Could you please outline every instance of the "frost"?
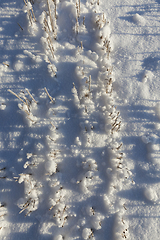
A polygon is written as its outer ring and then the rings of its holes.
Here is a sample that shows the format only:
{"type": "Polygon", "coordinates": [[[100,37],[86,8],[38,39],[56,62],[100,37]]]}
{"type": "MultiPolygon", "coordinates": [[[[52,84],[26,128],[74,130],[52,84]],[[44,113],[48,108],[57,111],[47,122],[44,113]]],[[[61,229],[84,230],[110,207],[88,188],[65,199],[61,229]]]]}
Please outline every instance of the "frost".
{"type": "Polygon", "coordinates": [[[44,20],[45,14],[45,12],[43,11],[41,15],[39,17],[39,21],[42,25],[44,20]]]}
{"type": "Polygon", "coordinates": [[[79,99],[77,90],[74,84],[73,85],[72,92],[74,96],[74,102],[78,109],[80,106],[80,99],[79,99]]]}
{"type": "Polygon", "coordinates": [[[6,108],[6,104],[5,103],[1,103],[0,106],[0,110],[5,110],[6,108]]]}
{"type": "Polygon", "coordinates": [[[93,61],[97,61],[99,57],[97,53],[96,52],[92,52],[90,49],[87,53],[87,54],[93,61]]]}
{"type": "Polygon", "coordinates": [[[6,231],[5,233],[5,230],[8,224],[6,220],[6,216],[8,215],[7,207],[5,202],[0,202],[0,231],[1,237],[3,233],[5,236],[6,231]]]}
{"type": "Polygon", "coordinates": [[[109,39],[111,33],[110,24],[111,23],[107,22],[101,31],[100,34],[104,39],[109,39]]]}
{"type": "Polygon", "coordinates": [[[62,235],[58,235],[53,239],[56,240],[63,240],[63,236],[62,235]]]}
{"type": "Polygon", "coordinates": [[[23,61],[19,60],[14,64],[14,69],[17,71],[22,71],[24,69],[24,65],[23,61]]]}
{"type": "Polygon", "coordinates": [[[47,161],[45,165],[45,168],[48,173],[51,174],[55,173],[57,168],[57,164],[52,160],[53,161],[49,160],[51,161],[47,161]]]}
{"type": "Polygon", "coordinates": [[[84,228],[82,232],[82,235],[83,239],[89,239],[89,238],[92,234],[92,232],[90,228],[84,228]]]}
{"type": "Polygon", "coordinates": [[[40,197],[39,199],[40,194],[41,196],[41,191],[37,188],[41,187],[39,185],[33,178],[30,174],[25,174],[21,173],[19,178],[18,181],[20,183],[24,182],[24,188],[25,198],[20,198],[17,204],[22,210],[19,212],[21,213],[26,210],[28,211],[27,214],[27,215],[34,211],[38,209],[40,197]]]}
{"type": "Polygon", "coordinates": [[[86,162],[83,162],[83,168],[87,170],[96,171],[97,169],[97,164],[95,160],[93,159],[87,159],[86,162]]]}
{"type": "Polygon", "coordinates": [[[128,225],[126,221],[122,219],[124,218],[122,217],[121,219],[121,216],[118,212],[115,217],[114,230],[114,239],[117,239],[118,240],[123,238],[121,237],[126,238],[130,237],[129,236],[128,231],[128,225]]]}
{"type": "Polygon", "coordinates": [[[24,54],[28,55],[31,59],[36,60],[36,56],[34,54],[27,50],[24,50],[24,54]]]}
{"type": "Polygon", "coordinates": [[[27,153],[27,159],[29,159],[34,155],[32,153],[27,153]]]}
{"type": "Polygon", "coordinates": [[[152,79],[154,76],[153,72],[148,70],[146,70],[143,75],[142,80],[143,83],[145,83],[149,80],[153,80],[152,79]]]}
{"type": "Polygon", "coordinates": [[[23,8],[23,11],[26,12],[31,9],[32,9],[32,6],[30,2],[27,2],[27,6],[26,4],[23,8]]]}

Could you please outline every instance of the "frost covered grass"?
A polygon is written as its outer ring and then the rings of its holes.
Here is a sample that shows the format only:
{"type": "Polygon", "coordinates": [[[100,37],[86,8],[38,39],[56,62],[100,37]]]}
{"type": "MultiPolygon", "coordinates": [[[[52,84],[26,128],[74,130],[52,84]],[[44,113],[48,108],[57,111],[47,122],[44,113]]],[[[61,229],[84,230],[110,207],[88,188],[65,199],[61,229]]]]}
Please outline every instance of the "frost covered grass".
{"type": "MultiPolygon", "coordinates": [[[[0,229],[3,239],[52,239],[56,240],[69,239],[137,239],[137,235],[142,239],[152,239],[150,229],[144,226],[149,226],[152,213],[159,209],[159,132],[160,107],[158,97],[158,75],[159,57],[153,53],[149,55],[149,46],[154,53],[156,49],[150,46],[149,35],[154,42],[154,34],[150,35],[151,12],[146,10],[147,3],[141,0],[138,6],[135,0],[130,5],[114,0],[110,2],[91,0],[64,1],[54,0],[27,0],[14,2],[10,0],[6,2],[2,0],[0,11],[3,15],[0,33],[1,50],[0,75],[1,92],[0,101],[0,115],[1,119],[0,132],[0,189],[1,193],[0,206],[0,229]],[[146,213],[148,218],[143,219],[146,213]]],[[[156,220],[152,219],[151,225],[155,226],[156,220]]],[[[156,233],[152,236],[158,240],[156,233]]]]}
{"type": "MultiPolygon", "coordinates": [[[[33,146],[30,150],[23,142],[18,162],[22,162],[24,170],[14,176],[15,181],[20,184],[24,183],[24,194],[17,201],[17,205],[20,209],[19,213],[27,217],[40,210],[45,202],[46,208],[46,217],[45,224],[52,217],[54,225],[53,231],[57,232],[58,236],[66,237],[68,227],[72,229],[67,237],[72,238],[72,234],[82,239],[96,238],[96,232],[103,229],[103,222],[110,210],[109,204],[106,204],[106,190],[112,197],[112,206],[111,215],[113,214],[117,188],[117,180],[114,176],[118,172],[123,175],[122,160],[121,146],[119,132],[121,124],[120,117],[120,112],[117,112],[112,95],[112,83],[114,79],[110,57],[112,46],[110,39],[110,27],[105,15],[98,12],[98,3],[88,3],[86,5],[81,2],[76,3],[68,2],[63,3],[48,0],[33,4],[37,9],[34,14],[31,2],[25,1],[24,12],[27,12],[29,30],[36,38],[36,32],[41,31],[42,38],[39,44],[43,44],[43,59],[47,62],[50,76],[56,83],[57,95],[54,90],[53,98],[45,86],[39,98],[34,97],[27,88],[18,94],[11,90],[7,90],[19,100],[18,106],[25,122],[28,137],[34,135],[33,146]],[[70,11],[68,22],[69,28],[66,34],[63,24],[66,16],[70,11]],[[48,130],[42,135],[41,130],[42,126],[48,130]],[[81,200],[86,208],[79,209],[81,200]],[[103,201],[103,208],[99,208],[99,201],[103,201]],[[79,132],[72,133],[73,126],[79,132]],[[59,12],[64,13],[59,21],[59,12]],[[110,180],[105,188],[108,175],[110,180]],[[76,66],[70,67],[68,61],[76,66]],[[69,125],[66,129],[67,121],[69,121],[69,125]],[[99,148],[94,150],[95,144],[99,148]],[[92,197],[94,202],[89,202],[92,197]],[[61,228],[64,228],[62,236],[61,228]],[[71,126],[72,121],[76,122],[71,126]],[[89,47],[88,42],[92,42],[89,47]]],[[[39,64],[43,63],[42,56],[37,56],[30,51],[24,49],[23,53],[39,64]]],[[[14,66],[16,71],[23,71],[23,62],[19,59],[14,66]]]]}

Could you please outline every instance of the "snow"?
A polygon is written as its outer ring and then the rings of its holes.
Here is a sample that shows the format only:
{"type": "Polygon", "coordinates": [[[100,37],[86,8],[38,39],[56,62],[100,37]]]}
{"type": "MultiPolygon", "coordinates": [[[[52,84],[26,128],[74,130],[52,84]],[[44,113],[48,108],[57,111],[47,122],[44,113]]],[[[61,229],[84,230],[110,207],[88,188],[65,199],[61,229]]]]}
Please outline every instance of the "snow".
{"type": "Polygon", "coordinates": [[[144,25],[145,23],[145,19],[142,17],[144,16],[142,16],[137,13],[136,14],[135,13],[133,17],[133,21],[135,24],[144,25]]]}
{"type": "Polygon", "coordinates": [[[82,234],[83,239],[87,239],[91,238],[92,234],[92,233],[91,229],[87,228],[84,228],[82,234]]]}
{"type": "Polygon", "coordinates": [[[160,166],[159,158],[160,148],[160,129],[159,68],[160,64],[159,49],[159,1],[143,0],[138,1],[118,0],[107,1],[101,0],[54,0],[27,0],[21,1],[1,0],[0,7],[0,123],[0,226],[1,238],[6,240],[29,239],[69,240],[74,239],[96,239],[100,240],[113,239],[145,239],[159,239],[160,228],[158,219],[160,210],[159,206],[160,192],[159,176],[160,166]]]}

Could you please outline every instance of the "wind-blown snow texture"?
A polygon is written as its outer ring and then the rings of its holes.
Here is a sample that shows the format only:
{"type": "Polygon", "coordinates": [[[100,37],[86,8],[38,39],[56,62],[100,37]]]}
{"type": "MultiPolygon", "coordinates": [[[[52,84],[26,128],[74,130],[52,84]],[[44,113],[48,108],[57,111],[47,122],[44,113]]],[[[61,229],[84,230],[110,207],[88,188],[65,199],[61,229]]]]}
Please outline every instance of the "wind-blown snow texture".
{"type": "Polygon", "coordinates": [[[159,21],[160,1],[154,1],[118,1],[90,0],[86,1],[74,0],[27,0],[21,1],[1,0],[0,9],[0,139],[0,238],[5,240],[30,239],[62,240],[81,239],[109,240],[116,239],[159,239],[159,191],[160,187],[159,174],[160,129],[159,72],[160,59],[159,54],[159,21]]]}

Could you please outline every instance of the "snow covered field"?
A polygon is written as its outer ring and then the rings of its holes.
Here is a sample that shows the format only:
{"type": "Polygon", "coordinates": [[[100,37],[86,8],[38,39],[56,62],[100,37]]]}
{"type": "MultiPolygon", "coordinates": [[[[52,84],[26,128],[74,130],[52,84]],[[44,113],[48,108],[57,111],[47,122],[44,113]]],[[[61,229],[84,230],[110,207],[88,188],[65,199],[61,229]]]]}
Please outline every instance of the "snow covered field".
{"type": "Polygon", "coordinates": [[[71,240],[75,239],[116,240],[122,239],[139,240],[158,240],[160,233],[160,127],[160,49],[160,0],[131,0],[114,0],[110,1],[102,0],[16,0],[0,0],[0,7],[0,240],[71,240]]]}

